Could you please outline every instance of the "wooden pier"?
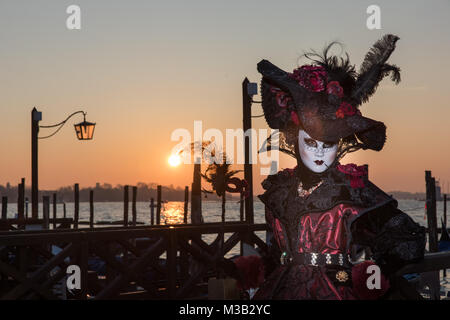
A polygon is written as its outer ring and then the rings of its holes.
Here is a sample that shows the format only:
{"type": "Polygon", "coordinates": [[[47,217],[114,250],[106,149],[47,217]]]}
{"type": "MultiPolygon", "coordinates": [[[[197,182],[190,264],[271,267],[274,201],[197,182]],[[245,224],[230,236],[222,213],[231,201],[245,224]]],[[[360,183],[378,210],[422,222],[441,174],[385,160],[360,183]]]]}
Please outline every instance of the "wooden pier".
{"type": "MultiPolygon", "coordinates": [[[[27,218],[22,204],[17,205],[19,213],[16,219],[7,219],[6,212],[8,201],[4,196],[2,202],[3,208],[0,223],[0,300],[27,299],[208,299],[208,280],[222,275],[221,261],[234,247],[240,247],[242,255],[244,244],[257,248],[260,253],[267,253],[267,245],[255,232],[267,230],[266,224],[258,224],[248,221],[241,205],[240,215],[241,221],[232,222],[188,224],[187,215],[189,190],[186,186],[183,224],[161,225],[161,186],[157,188],[157,201],[150,199],[149,225],[140,225],[136,218],[136,187],[132,188],[131,219],[129,219],[129,186],[124,187],[124,215],[121,221],[94,221],[94,193],[90,192],[89,221],[79,221],[79,189],[76,184],[74,190],[74,218],[58,217],[56,210],[56,195],[43,197],[43,219],[27,218]],[[67,271],[70,266],[79,266],[80,289],[66,290],[66,282],[71,273],[67,271]],[[209,235],[216,239],[209,244],[204,237],[209,235]],[[50,218],[50,198],[54,199],[50,218]],[[98,229],[98,225],[111,225],[98,229]],[[33,224],[41,229],[32,228],[33,224]],[[79,229],[80,224],[87,226],[79,229]]],[[[436,222],[436,200],[433,193],[431,172],[426,172],[427,192],[427,215],[430,252],[425,255],[425,259],[416,264],[405,266],[398,274],[420,273],[425,276],[431,299],[439,299],[439,272],[450,267],[450,252],[437,252],[436,246],[441,229],[436,222]]],[[[24,201],[24,183],[22,179],[18,200],[24,201]]]]}
{"type": "Polygon", "coordinates": [[[205,223],[201,225],[176,225],[129,227],[111,227],[96,229],[69,230],[65,229],[30,231],[12,231],[0,233],[0,272],[2,276],[0,283],[0,299],[56,299],[61,298],[51,289],[66,278],[66,270],[71,265],[79,265],[81,272],[81,290],[77,290],[69,299],[123,299],[127,298],[140,299],[207,299],[207,280],[218,275],[221,258],[242,241],[266,251],[266,243],[256,235],[255,231],[266,231],[266,224],[249,224],[241,222],[228,222],[226,223],[205,223]],[[209,234],[220,235],[222,232],[229,236],[224,242],[223,249],[219,250],[220,238],[209,244],[200,237],[209,234]],[[104,276],[101,272],[88,264],[94,258],[105,267],[104,276]]]}

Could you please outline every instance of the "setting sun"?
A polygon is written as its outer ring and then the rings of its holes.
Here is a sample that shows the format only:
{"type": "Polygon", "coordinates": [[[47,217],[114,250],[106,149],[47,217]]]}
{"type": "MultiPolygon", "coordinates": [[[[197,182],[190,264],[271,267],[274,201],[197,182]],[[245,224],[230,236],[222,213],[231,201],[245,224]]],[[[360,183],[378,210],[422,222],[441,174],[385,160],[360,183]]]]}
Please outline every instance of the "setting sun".
{"type": "Polygon", "coordinates": [[[181,161],[181,160],[180,156],[176,155],[171,155],[168,160],[168,161],[170,165],[170,166],[175,167],[179,165],[180,165],[181,161]]]}

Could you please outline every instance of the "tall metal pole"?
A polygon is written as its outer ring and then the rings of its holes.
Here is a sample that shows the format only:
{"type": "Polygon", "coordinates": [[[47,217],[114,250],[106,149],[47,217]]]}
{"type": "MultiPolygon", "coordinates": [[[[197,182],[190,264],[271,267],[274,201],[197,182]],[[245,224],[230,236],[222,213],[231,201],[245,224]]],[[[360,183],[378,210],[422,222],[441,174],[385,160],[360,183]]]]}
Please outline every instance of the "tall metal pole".
{"type": "MultiPolygon", "coordinates": [[[[31,151],[32,157],[31,161],[32,169],[31,167],[32,183],[31,189],[32,197],[32,218],[37,219],[38,217],[38,204],[39,200],[38,195],[38,143],[39,121],[43,120],[42,119],[42,112],[40,112],[34,107],[31,112],[31,151]]],[[[44,128],[49,128],[60,127],[66,123],[68,119],[75,115],[79,113],[83,113],[84,117],[87,114],[83,111],[77,111],[68,116],[65,120],[57,124],[48,126],[40,126],[44,128]]],[[[46,137],[40,137],[43,138],[47,138],[55,134],[59,129],[51,135],[46,137]]],[[[92,135],[88,138],[91,139],[92,135]]]]}
{"type": "Polygon", "coordinates": [[[245,135],[246,131],[250,135],[251,125],[251,107],[252,99],[248,92],[248,87],[249,81],[246,77],[242,84],[243,106],[243,120],[244,140],[245,152],[244,177],[248,185],[248,196],[245,200],[245,219],[247,223],[254,224],[253,191],[252,165],[250,162],[250,142],[254,143],[254,141],[250,141],[249,137],[245,135]]]}
{"type": "Polygon", "coordinates": [[[31,115],[31,143],[32,151],[31,149],[32,157],[32,166],[31,170],[32,174],[31,180],[32,179],[31,193],[32,193],[32,219],[38,219],[38,201],[39,203],[38,194],[38,143],[39,121],[42,119],[41,112],[38,112],[36,108],[33,108],[31,115]]]}

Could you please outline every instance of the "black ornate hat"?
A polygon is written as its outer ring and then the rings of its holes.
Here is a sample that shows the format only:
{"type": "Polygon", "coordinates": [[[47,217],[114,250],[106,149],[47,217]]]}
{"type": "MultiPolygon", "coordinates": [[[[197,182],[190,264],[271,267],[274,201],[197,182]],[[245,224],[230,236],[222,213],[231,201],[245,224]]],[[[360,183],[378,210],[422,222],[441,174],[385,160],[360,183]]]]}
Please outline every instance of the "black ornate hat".
{"type": "Polygon", "coordinates": [[[289,73],[282,70],[266,60],[259,62],[256,69],[263,75],[261,83],[262,105],[266,121],[272,129],[285,130],[289,127],[301,127],[313,138],[320,141],[335,142],[345,139],[351,142],[353,150],[361,148],[379,151],[383,148],[386,138],[386,127],[384,123],[363,117],[358,107],[374,94],[379,82],[386,76],[390,74],[393,82],[400,83],[400,69],[394,65],[386,64],[387,60],[395,48],[396,41],[400,38],[394,35],[388,34],[376,42],[367,54],[358,73],[354,70],[354,66],[350,65],[348,54],[345,59],[334,56],[328,56],[328,52],[333,43],[326,47],[322,55],[313,52],[305,56],[313,61],[314,65],[304,65],[289,73]]]}

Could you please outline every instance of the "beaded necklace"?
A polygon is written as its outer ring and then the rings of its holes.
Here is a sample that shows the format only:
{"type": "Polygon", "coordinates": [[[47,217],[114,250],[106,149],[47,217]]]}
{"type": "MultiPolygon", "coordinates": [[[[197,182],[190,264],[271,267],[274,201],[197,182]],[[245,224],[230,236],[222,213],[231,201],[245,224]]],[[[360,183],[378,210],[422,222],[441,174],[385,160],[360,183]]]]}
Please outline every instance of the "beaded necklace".
{"type": "Polygon", "coordinates": [[[303,189],[303,183],[301,182],[299,183],[298,190],[298,195],[301,197],[307,197],[320,186],[323,182],[323,180],[321,180],[318,184],[308,189],[303,189]]]}

